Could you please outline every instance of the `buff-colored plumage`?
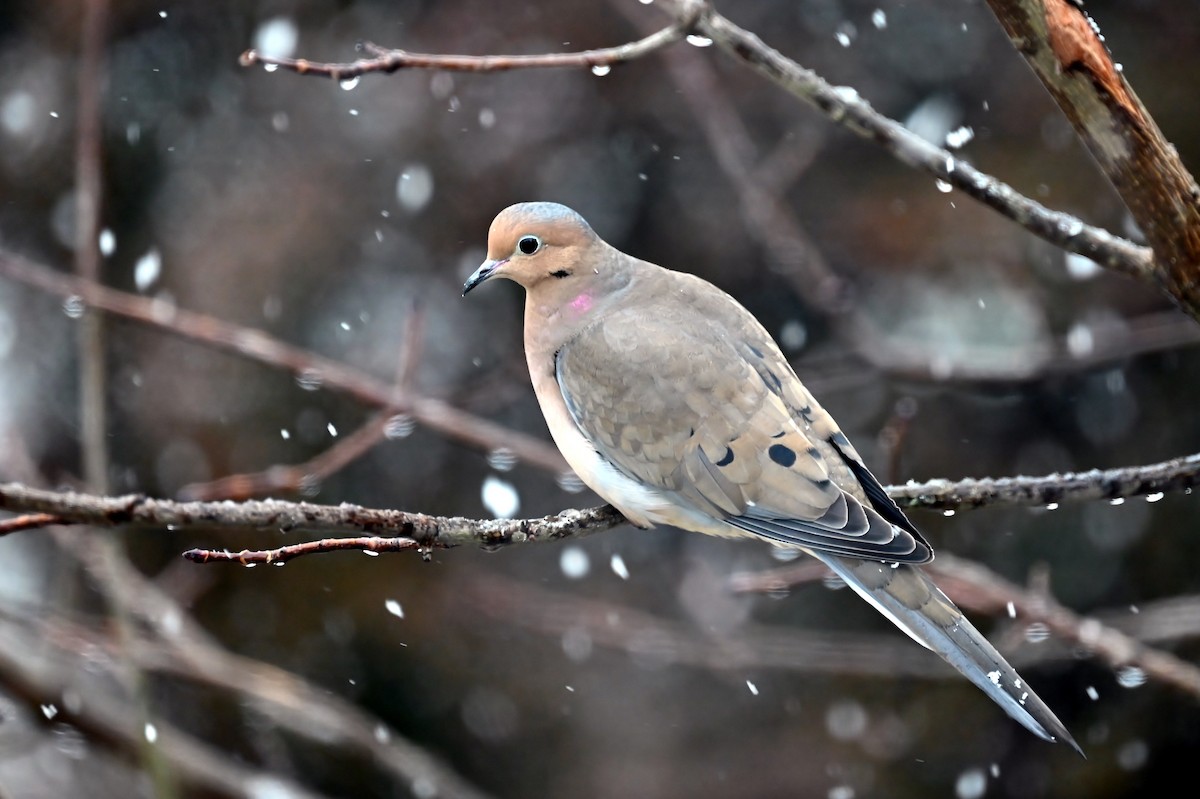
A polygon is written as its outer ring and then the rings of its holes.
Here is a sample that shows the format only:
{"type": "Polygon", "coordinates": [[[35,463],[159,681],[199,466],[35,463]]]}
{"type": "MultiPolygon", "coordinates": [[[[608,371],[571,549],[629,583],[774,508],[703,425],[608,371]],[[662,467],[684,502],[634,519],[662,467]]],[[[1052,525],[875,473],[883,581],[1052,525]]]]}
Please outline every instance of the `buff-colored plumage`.
{"type": "Polygon", "coordinates": [[[642,528],[664,523],[711,535],[756,537],[781,546],[798,547],[821,560],[916,641],[937,652],[1034,734],[1079,748],[1065,727],[919,567],[933,558],[928,543],[889,498],[830,415],[809,394],[764,328],[736,300],[704,280],[635,259],[608,246],[573,210],[551,203],[525,203],[506,208],[491,225],[487,260],[467,282],[464,293],[491,277],[507,277],[526,288],[525,349],[534,388],[554,440],[580,479],[642,528]]]}

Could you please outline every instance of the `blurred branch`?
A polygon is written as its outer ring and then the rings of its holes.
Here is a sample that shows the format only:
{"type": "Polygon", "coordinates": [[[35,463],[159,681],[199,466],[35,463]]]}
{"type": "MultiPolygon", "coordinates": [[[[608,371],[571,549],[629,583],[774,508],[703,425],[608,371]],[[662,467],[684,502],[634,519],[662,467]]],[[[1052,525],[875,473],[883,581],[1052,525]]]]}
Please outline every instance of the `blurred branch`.
{"type": "Polygon", "coordinates": [[[184,501],[227,499],[239,500],[281,492],[304,492],[361,457],[373,447],[387,438],[386,433],[396,412],[385,410],[372,416],[358,428],[348,435],[339,437],[334,445],[307,461],[293,465],[275,465],[259,472],[228,475],[208,482],[188,484],[178,489],[177,496],[184,501]]]}
{"type": "Polygon", "coordinates": [[[1168,142],[1111,57],[1091,19],[1079,4],[1061,0],[986,0],[1017,50],[1025,57],[1122,198],[1155,253],[1149,274],[1193,319],[1200,319],[1200,190],[1174,147],[1168,142]]]}
{"type": "MultiPolygon", "coordinates": [[[[84,3],[80,53],[77,74],[77,116],[75,162],[76,173],[74,235],[75,274],[81,279],[96,282],[100,280],[99,230],[102,183],[101,159],[102,142],[101,98],[104,76],[104,53],[108,14],[108,0],[90,0],[84,3]]],[[[108,464],[104,319],[90,308],[84,315],[76,332],[80,389],[80,432],[84,479],[92,490],[102,493],[108,492],[108,464]]]]}
{"type": "MultiPolygon", "coordinates": [[[[936,576],[939,585],[960,607],[991,615],[1017,617],[1029,623],[1040,623],[1063,641],[1079,645],[1115,668],[1133,666],[1142,670],[1150,678],[1200,699],[1200,668],[1169,653],[1149,646],[1128,633],[1095,617],[1083,617],[1064,607],[1046,591],[1027,589],[1006,580],[983,565],[940,552],[934,561],[924,568],[936,576]]],[[[795,586],[821,579],[830,572],[818,562],[806,561],[794,565],[757,573],[734,575],[730,581],[731,590],[738,593],[774,593],[790,591],[795,586]]],[[[1127,626],[1130,621],[1124,614],[1121,619],[1127,626]]]]}
{"type": "Polygon", "coordinates": [[[122,641],[122,651],[141,669],[174,675],[232,693],[290,733],[325,746],[336,745],[362,753],[406,791],[451,799],[483,799],[484,795],[439,760],[343,698],[278,667],[229,652],[212,640],[187,612],[124,559],[111,569],[96,568],[94,546],[80,546],[69,535],[60,535],[59,544],[87,570],[103,594],[125,605],[152,634],[122,641]]]}
{"type": "Polygon", "coordinates": [[[1200,668],[1170,653],[1146,646],[1128,635],[1093,618],[1080,616],[1062,605],[1046,591],[1028,590],[1006,580],[982,565],[949,555],[942,554],[928,568],[938,576],[939,585],[970,608],[994,614],[1013,612],[1025,620],[1042,623],[1055,635],[1078,644],[1115,667],[1134,666],[1156,681],[1172,686],[1200,700],[1200,668]]]}
{"type": "MultiPolygon", "coordinates": [[[[669,76],[679,89],[708,143],[715,161],[737,195],[742,216],[748,228],[767,254],[770,268],[784,277],[798,294],[814,309],[835,312],[846,311],[850,304],[851,287],[844,278],[831,269],[782,195],[782,186],[775,190],[777,184],[759,182],[756,171],[762,164],[744,120],[707,59],[695,48],[678,48],[664,53],[664,62],[669,76]]],[[[633,24],[638,24],[632,8],[617,1],[613,5],[633,24]]]]}
{"type": "Polygon", "coordinates": [[[367,41],[358,46],[372,56],[347,63],[332,63],[268,56],[253,50],[244,51],[239,60],[242,66],[261,64],[271,67],[281,67],[298,73],[327,76],[337,80],[344,80],[375,72],[390,73],[405,69],[429,69],[474,72],[494,72],[525,68],[584,67],[609,67],[644,57],[681,39],[691,28],[694,14],[640,40],[613,47],[576,52],[532,55],[489,55],[479,56],[412,53],[404,50],[383,48],[367,41]]]}
{"type": "MultiPolygon", "coordinates": [[[[365,508],[348,504],[333,506],[268,500],[243,502],[177,502],[135,495],[106,497],[70,492],[55,492],[11,483],[0,484],[0,508],[16,512],[45,513],[55,520],[112,527],[128,525],[166,527],[175,532],[219,528],[368,534],[311,541],[269,550],[222,551],[191,549],[184,556],[198,562],[279,563],[302,555],[349,549],[377,552],[445,548],[467,544],[494,546],[580,536],[607,530],[626,521],[612,506],[564,511],[555,516],[516,520],[480,520],[365,508]]],[[[1061,501],[1118,500],[1144,494],[1153,502],[1167,491],[1187,490],[1200,483],[1200,453],[1155,464],[1040,477],[988,478],[957,481],[939,480],[890,487],[886,490],[902,507],[945,508],[971,508],[994,504],[1019,505],[1053,505],[1061,501]]]]}
{"type": "MultiPolygon", "coordinates": [[[[516,625],[547,636],[583,635],[594,645],[626,652],[641,659],[724,671],[756,668],[888,678],[953,679],[957,674],[941,660],[901,636],[803,630],[746,623],[729,632],[713,633],[610,602],[583,598],[482,572],[473,575],[450,598],[505,627],[516,625]]],[[[1098,634],[1102,642],[1119,641],[1136,653],[1132,660],[1112,660],[1115,649],[1096,650],[1098,654],[1112,664],[1145,666],[1147,675],[1196,696],[1195,679],[1200,670],[1166,653],[1152,649],[1095,620],[1073,618],[1073,629],[1089,642],[1098,634]],[[1172,662],[1165,668],[1159,668],[1161,657],[1172,662]]],[[[1054,660],[1067,660],[1076,656],[1050,639],[1033,646],[1024,646],[1006,653],[1018,667],[1054,660]]],[[[1137,618],[1127,613],[1109,615],[1115,623],[1130,624],[1137,618]]],[[[818,577],[829,570],[813,562],[818,577]]],[[[757,575],[737,577],[743,583],[757,575]]],[[[787,590],[777,585],[770,590],[787,590]]]]}
{"type": "Polygon", "coordinates": [[[1043,342],[1009,345],[959,342],[964,345],[949,361],[940,342],[933,341],[916,343],[891,337],[860,316],[848,335],[854,346],[854,352],[880,371],[905,379],[968,382],[1008,382],[1038,379],[1057,373],[1077,373],[1141,355],[1200,344],[1200,330],[1192,319],[1171,311],[1150,313],[1126,319],[1085,323],[1079,329],[1084,337],[1081,344],[1070,333],[1043,342]]]}
{"type": "Polygon", "coordinates": [[[559,474],[568,467],[554,445],[456,409],[443,401],[399,388],[349,366],[280,341],[262,331],[179,308],[170,303],[123,292],[63,274],[18,255],[0,250],[0,275],[65,298],[78,298],[87,306],[100,309],[170,333],[301,375],[320,385],[343,392],[371,406],[398,408],[429,428],[451,438],[487,451],[503,447],[512,451],[519,460],[559,474]]]}
{"type": "MultiPolygon", "coordinates": [[[[241,499],[282,491],[297,492],[316,484],[350,464],[386,438],[392,421],[401,409],[390,407],[372,416],[351,434],[339,438],[335,444],[313,458],[301,464],[288,466],[277,465],[256,473],[230,475],[210,482],[185,485],[178,492],[179,498],[185,500],[241,499]]],[[[424,313],[415,306],[406,317],[397,368],[396,391],[402,393],[409,390],[419,360],[423,339],[424,313]]]]}
{"type": "Polygon", "coordinates": [[[752,668],[768,668],[845,675],[939,679],[954,677],[954,671],[934,655],[900,636],[803,631],[745,624],[727,633],[708,634],[692,625],[669,620],[626,606],[540,587],[480,571],[464,581],[448,600],[462,603],[468,611],[494,622],[482,628],[517,626],[554,637],[568,633],[585,635],[590,643],[658,663],[679,664],[722,671],[752,668]]]}
{"type": "Polygon", "coordinates": [[[91,740],[136,759],[149,744],[171,766],[174,777],[185,783],[221,796],[254,799],[269,789],[297,799],[317,799],[321,796],[290,780],[252,768],[200,741],[159,717],[146,721],[135,699],[121,696],[111,682],[102,687],[97,683],[97,659],[72,652],[47,634],[22,631],[16,624],[0,624],[0,681],[32,705],[56,708],[55,720],[71,725],[91,740]],[[80,697],[76,703],[63,698],[71,696],[80,697]]]}

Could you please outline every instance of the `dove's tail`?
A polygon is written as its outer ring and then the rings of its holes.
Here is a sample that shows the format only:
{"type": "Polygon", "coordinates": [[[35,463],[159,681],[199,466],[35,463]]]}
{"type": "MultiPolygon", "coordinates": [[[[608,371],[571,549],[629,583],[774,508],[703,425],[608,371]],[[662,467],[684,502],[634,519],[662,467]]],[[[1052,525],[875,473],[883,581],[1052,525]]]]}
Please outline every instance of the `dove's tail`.
{"type": "Polygon", "coordinates": [[[845,582],[915,640],[938,654],[982,690],[1012,717],[1044,740],[1065,742],[1082,756],[1083,751],[1062,723],[1007,662],[920,568],[911,566],[851,559],[817,554],[845,582]]]}

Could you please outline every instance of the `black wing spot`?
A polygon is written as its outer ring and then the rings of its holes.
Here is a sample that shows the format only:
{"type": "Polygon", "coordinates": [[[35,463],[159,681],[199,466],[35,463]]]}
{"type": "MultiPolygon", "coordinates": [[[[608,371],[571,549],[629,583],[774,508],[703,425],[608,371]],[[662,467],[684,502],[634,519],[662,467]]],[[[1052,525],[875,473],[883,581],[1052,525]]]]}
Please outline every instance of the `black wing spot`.
{"type": "Polygon", "coordinates": [[[775,463],[784,467],[790,467],[796,462],[796,453],[790,448],[781,444],[775,444],[770,447],[768,451],[768,455],[775,463]]]}
{"type": "Polygon", "coordinates": [[[806,452],[811,457],[815,460],[821,460],[823,456],[820,451],[817,447],[813,446],[808,448],[806,452]]]}
{"type": "Polygon", "coordinates": [[[723,467],[727,466],[734,461],[735,457],[733,450],[727,446],[724,456],[715,465],[719,467],[723,467]]]}
{"type": "Polygon", "coordinates": [[[786,435],[786,431],[781,431],[771,436],[772,439],[776,439],[781,438],[785,435],[786,435]]]}
{"type": "Polygon", "coordinates": [[[849,446],[849,441],[842,431],[837,431],[830,437],[829,441],[839,448],[849,446]]]}
{"type": "Polygon", "coordinates": [[[756,357],[761,359],[765,356],[762,351],[752,345],[746,345],[752,354],[756,357]]]}

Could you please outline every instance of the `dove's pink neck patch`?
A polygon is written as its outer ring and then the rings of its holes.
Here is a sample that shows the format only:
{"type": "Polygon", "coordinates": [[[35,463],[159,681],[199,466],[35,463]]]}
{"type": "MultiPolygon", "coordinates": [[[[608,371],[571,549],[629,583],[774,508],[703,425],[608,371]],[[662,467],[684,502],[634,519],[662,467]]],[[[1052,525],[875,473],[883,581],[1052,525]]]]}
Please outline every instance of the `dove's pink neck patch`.
{"type": "Polygon", "coordinates": [[[569,304],[572,310],[578,313],[585,313],[593,306],[593,298],[589,293],[584,292],[574,298],[569,304]]]}

